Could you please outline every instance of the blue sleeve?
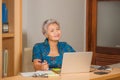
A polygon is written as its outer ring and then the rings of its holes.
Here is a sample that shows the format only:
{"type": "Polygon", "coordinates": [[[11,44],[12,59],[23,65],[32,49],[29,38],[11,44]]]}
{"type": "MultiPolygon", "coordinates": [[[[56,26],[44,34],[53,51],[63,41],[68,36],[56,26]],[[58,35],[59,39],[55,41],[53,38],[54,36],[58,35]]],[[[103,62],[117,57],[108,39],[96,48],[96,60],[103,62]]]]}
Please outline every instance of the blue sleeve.
{"type": "Polygon", "coordinates": [[[70,47],[70,45],[66,43],[65,48],[63,49],[67,49],[64,51],[69,52],[75,52],[75,51],[72,47],[71,45],[70,47]]]}
{"type": "Polygon", "coordinates": [[[41,50],[39,45],[41,44],[35,44],[33,48],[32,61],[35,59],[41,59],[42,61],[41,50]]]}

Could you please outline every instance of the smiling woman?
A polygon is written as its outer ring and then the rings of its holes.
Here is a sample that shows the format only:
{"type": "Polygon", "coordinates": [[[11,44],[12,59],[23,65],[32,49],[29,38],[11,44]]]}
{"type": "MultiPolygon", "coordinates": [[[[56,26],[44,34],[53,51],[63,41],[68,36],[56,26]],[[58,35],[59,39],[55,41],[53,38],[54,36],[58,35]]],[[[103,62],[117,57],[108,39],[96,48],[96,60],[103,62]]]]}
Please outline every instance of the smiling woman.
{"type": "Polygon", "coordinates": [[[61,37],[61,31],[59,23],[55,20],[53,19],[49,19],[47,20],[43,23],[43,25],[42,30],[43,34],[46,38],[44,42],[35,44],[33,48],[33,58],[32,56],[33,60],[32,58],[34,65],[34,67],[36,71],[39,70],[47,70],[53,68],[61,68],[63,55],[66,52],[75,52],[75,51],[70,45],[65,42],[59,42],[59,41],[61,37]]]}
{"type": "Polygon", "coordinates": [[[61,37],[61,31],[59,23],[55,20],[53,19],[50,19],[46,20],[43,24],[42,30],[44,36],[45,35],[46,38],[49,38],[49,40],[54,40],[58,41],[61,37]]]}

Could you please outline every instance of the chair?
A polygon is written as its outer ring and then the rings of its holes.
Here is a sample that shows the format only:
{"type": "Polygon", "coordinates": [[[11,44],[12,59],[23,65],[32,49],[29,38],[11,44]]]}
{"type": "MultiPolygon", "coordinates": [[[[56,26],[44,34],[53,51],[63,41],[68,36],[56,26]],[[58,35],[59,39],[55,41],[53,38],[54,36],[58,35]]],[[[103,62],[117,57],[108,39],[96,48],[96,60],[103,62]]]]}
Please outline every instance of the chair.
{"type": "Polygon", "coordinates": [[[35,71],[33,66],[32,57],[32,48],[24,48],[23,59],[23,60],[22,72],[31,72],[35,71]]]}

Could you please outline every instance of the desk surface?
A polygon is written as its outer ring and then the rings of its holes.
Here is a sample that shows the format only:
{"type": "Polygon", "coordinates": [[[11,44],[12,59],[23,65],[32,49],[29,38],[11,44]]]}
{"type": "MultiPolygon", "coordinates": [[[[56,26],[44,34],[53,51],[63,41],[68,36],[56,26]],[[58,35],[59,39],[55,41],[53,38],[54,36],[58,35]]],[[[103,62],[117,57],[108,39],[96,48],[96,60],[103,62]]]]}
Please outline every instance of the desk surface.
{"type": "Polygon", "coordinates": [[[97,75],[92,72],[88,73],[84,73],[70,74],[62,74],[61,76],[57,76],[45,78],[37,77],[36,78],[32,77],[25,77],[18,75],[20,76],[16,76],[4,78],[1,80],[107,80],[105,79],[115,80],[111,78],[115,78],[119,77],[120,79],[120,68],[114,68],[111,73],[103,75],[97,75]]]}

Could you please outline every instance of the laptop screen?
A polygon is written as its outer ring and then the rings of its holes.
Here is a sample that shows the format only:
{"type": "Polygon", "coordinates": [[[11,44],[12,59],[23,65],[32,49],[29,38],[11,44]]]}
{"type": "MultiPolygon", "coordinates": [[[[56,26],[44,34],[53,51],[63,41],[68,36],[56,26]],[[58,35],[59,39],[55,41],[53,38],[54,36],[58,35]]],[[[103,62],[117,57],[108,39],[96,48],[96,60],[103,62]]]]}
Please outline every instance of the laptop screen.
{"type": "Polygon", "coordinates": [[[89,72],[90,70],[91,63],[92,59],[92,52],[67,52],[69,53],[64,53],[63,58],[62,66],[61,71],[61,73],[74,73],[85,72],[89,72]]]}

